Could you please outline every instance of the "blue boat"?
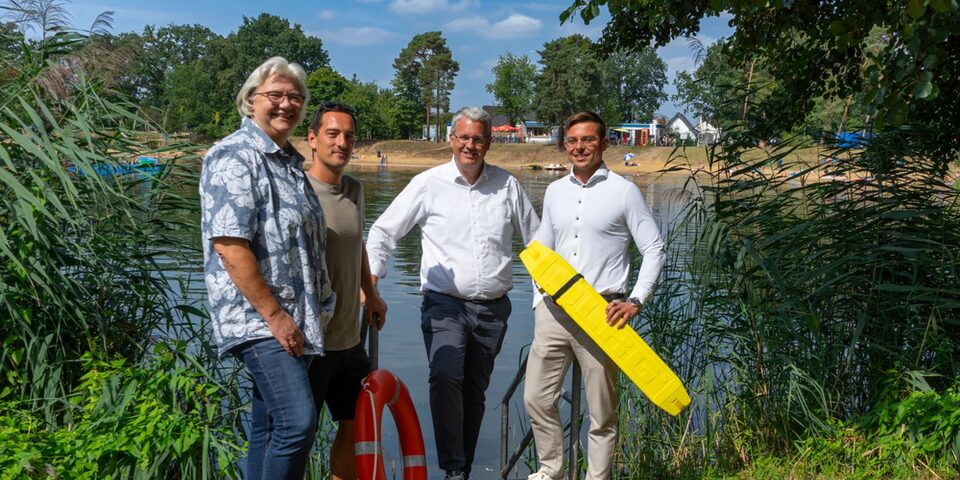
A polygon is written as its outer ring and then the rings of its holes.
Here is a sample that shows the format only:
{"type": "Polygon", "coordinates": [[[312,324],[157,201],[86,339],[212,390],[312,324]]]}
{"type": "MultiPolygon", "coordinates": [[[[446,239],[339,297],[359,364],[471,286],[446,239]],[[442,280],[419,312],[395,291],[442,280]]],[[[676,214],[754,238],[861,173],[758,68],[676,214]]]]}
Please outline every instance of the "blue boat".
{"type": "MultiPolygon", "coordinates": [[[[157,159],[153,157],[140,156],[135,162],[111,164],[109,163],[99,163],[91,165],[93,169],[99,176],[111,177],[133,175],[155,176],[162,172],[164,165],[159,163],[157,159]]],[[[76,169],[78,168],[71,162],[69,166],[69,172],[84,175],[85,171],[76,169]]]]}

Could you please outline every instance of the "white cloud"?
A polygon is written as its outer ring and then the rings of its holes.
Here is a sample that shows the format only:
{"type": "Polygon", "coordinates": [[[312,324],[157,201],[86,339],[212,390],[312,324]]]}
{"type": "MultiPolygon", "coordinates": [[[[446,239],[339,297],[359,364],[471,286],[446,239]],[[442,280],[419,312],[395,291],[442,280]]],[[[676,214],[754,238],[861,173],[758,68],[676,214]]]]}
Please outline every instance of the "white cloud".
{"type": "Polygon", "coordinates": [[[543,21],[520,14],[513,14],[505,19],[493,25],[488,36],[492,38],[515,38],[535,35],[539,33],[543,25],[543,21]]]}
{"type": "Polygon", "coordinates": [[[321,38],[326,42],[352,47],[373,45],[387,43],[398,39],[399,35],[393,32],[374,27],[345,27],[335,30],[326,30],[321,32],[321,38]]]}
{"type": "Polygon", "coordinates": [[[318,15],[319,19],[322,20],[330,20],[334,18],[335,18],[336,14],[333,10],[322,10],[318,15]]]}
{"type": "Polygon", "coordinates": [[[474,32],[484,37],[495,39],[509,39],[535,35],[539,33],[543,25],[542,21],[520,14],[513,14],[505,19],[493,24],[486,19],[481,17],[462,18],[449,22],[443,26],[444,31],[463,32],[474,32]]]}

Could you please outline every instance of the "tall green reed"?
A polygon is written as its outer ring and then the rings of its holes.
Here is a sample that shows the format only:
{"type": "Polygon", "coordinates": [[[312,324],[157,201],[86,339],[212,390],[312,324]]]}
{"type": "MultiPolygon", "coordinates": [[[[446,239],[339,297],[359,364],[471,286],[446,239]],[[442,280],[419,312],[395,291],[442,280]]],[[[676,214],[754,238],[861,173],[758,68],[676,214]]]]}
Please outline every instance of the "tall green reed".
{"type": "Polygon", "coordinates": [[[145,143],[142,131],[152,128],[138,107],[111,92],[87,67],[92,39],[63,29],[41,42],[22,42],[19,48],[0,51],[0,178],[0,390],[0,434],[9,439],[29,439],[22,452],[9,450],[0,455],[3,477],[192,478],[213,476],[237,477],[236,450],[242,443],[231,420],[234,412],[211,371],[215,365],[190,355],[206,349],[174,346],[166,335],[178,326],[197,323],[201,309],[183,302],[179,295],[190,281],[171,277],[169,272],[196,269],[195,242],[184,242],[184,230],[197,231],[183,212],[196,210],[196,204],[186,200],[184,182],[195,184],[195,175],[181,170],[173,157],[158,176],[101,176],[97,171],[168,150],[187,152],[193,147],[178,144],[161,148],[145,143]]]}
{"type": "Polygon", "coordinates": [[[745,130],[736,125],[726,132],[725,144],[709,147],[714,174],[691,177],[696,196],[682,220],[698,232],[689,252],[673,252],[653,303],[644,309],[639,329],[686,381],[694,402],[676,420],[658,412],[630,385],[620,391],[624,460],[633,477],[698,477],[708,472],[741,468],[762,454],[789,455],[801,439],[830,434],[836,424],[854,424],[877,408],[900,400],[888,386],[890,378],[908,370],[924,372],[933,388],[941,391],[956,383],[960,286],[958,282],[960,230],[956,191],[944,181],[944,166],[955,160],[916,144],[930,137],[922,125],[875,133],[863,149],[826,145],[821,150],[828,163],[806,164],[793,155],[795,149],[812,147],[801,138],[791,139],[756,160],[755,143],[745,130]]]}

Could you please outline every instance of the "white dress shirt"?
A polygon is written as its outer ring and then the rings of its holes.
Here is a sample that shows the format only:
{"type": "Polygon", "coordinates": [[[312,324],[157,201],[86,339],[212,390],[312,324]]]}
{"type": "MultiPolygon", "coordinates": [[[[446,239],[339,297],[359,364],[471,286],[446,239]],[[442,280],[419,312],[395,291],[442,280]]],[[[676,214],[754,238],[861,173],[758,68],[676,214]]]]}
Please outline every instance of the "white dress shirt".
{"type": "Polygon", "coordinates": [[[452,159],[449,163],[429,169],[415,176],[370,228],[366,245],[372,274],[382,277],[386,276],[386,262],[395,250],[397,241],[418,224],[421,229],[421,289],[433,291],[464,299],[481,300],[501,297],[512,288],[512,237],[515,232],[519,233],[524,244],[529,243],[540,222],[528,198],[516,178],[500,168],[486,163],[475,185],[470,185],[460,174],[452,159]]]}
{"type": "Polygon", "coordinates": [[[580,273],[601,294],[626,293],[629,269],[629,242],[632,238],[644,258],[633,290],[625,296],[640,299],[645,304],[652,295],[654,286],[665,261],[664,245],[654,219],[637,185],[610,171],[602,164],[587,182],[583,183],[572,173],[550,184],[545,192],[542,224],[534,237],[558,253],[580,273]]]}

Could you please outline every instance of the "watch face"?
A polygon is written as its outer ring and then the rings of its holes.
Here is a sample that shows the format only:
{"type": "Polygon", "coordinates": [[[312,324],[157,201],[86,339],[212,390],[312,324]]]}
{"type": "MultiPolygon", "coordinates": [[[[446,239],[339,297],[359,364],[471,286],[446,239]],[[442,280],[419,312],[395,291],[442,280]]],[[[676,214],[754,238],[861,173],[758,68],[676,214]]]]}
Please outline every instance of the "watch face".
{"type": "Polygon", "coordinates": [[[632,297],[628,299],[629,302],[633,304],[639,308],[642,307],[642,303],[639,298],[634,297],[632,297]]]}

